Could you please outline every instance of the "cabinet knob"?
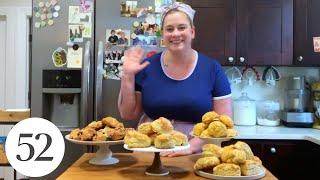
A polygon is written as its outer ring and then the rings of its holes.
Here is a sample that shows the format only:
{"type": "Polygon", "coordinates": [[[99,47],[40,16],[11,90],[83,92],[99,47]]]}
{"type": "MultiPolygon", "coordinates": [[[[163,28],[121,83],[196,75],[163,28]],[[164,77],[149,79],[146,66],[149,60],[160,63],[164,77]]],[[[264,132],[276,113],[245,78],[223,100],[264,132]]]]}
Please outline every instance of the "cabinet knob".
{"type": "Polygon", "coordinates": [[[276,153],[276,149],[273,147],[271,147],[270,150],[271,153],[274,154],[276,153]]]}
{"type": "Polygon", "coordinates": [[[232,57],[228,57],[228,60],[230,63],[234,61],[234,58],[232,57]]]}
{"type": "Polygon", "coordinates": [[[303,60],[303,56],[300,56],[296,59],[300,62],[303,60]]]}
{"type": "Polygon", "coordinates": [[[239,59],[241,63],[245,61],[245,58],[244,57],[240,57],[239,59]]]}

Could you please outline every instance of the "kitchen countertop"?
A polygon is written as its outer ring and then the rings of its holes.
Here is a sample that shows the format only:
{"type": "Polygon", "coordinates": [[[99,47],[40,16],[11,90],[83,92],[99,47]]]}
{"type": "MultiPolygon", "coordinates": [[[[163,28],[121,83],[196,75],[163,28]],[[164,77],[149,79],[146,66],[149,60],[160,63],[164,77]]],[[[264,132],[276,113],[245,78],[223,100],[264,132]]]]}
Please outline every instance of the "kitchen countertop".
{"type": "Polygon", "coordinates": [[[281,140],[305,140],[310,141],[319,145],[320,145],[320,130],[311,128],[295,128],[283,126],[277,126],[273,127],[263,126],[255,125],[257,126],[235,126],[235,128],[238,132],[238,136],[234,139],[260,139],[281,140]]]}
{"type": "MultiPolygon", "coordinates": [[[[175,157],[176,158],[161,157],[162,165],[169,169],[169,175],[157,177],[158,176],[148,176],[144,173],[147,167],[151,166],[154,157],[154,153],[147,153],[136,152],[132,153],[115,153],[112,155],[120,160],[118,164],[106,166],[102,166],[92,165],[87,162],[96,155],[93,153],[86,153],[71,166],[62,174],[57,178],[58,180],[71,179],[88,179],[92,180],[97,179],[117,179],[115,180],[128,179],[140,180],[143,179],[180,179],[201,180],[206,178],[195,175],[193,167],[197,159],[201,157],[201,154],[195,154],[187,156],[175,157]]],[[[277,179],[270,171],[266,169],[266,175],[261,180],[272,180],[277,179]]]]}

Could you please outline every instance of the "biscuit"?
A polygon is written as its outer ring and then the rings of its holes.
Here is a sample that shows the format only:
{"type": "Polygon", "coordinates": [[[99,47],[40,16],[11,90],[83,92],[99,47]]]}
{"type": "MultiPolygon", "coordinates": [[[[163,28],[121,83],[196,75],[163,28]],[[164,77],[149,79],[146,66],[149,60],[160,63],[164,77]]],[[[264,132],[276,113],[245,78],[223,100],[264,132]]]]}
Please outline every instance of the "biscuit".
{"type": "Polygon", "coordinates": [[[115,128],[109,135],[108,133],[108,137],[115,141],[118,140],[120,140],[124,138],[126,134],[126,132],[125,128],[119,127],[115,128]]]}
{"type": "Polygon", "coordinates": [[[112,117],[106,117],[101,120],[104,125],[110,127],[114,128],[123,126],[123,124],[121,123],[116,119],[112,117]]]}
{"type": "Polygon", "coordinates": [[[242,164],[240,166],[241,170],[241,174],[245,176],[250,176],[259,174],[263,172],[263,167],[257,162],[253,160],[247,160],[242,164]]]}
{"type": "Polygon", "coordinates": [[[255,156],[254,155],[252,160],[256,161],[259,165],[262,165],[262,162],[259,157],[255,156]]]}
{"type": "Polygon", "coordinates": [[[80,140],[84,141],[88,141],[92,140],[92,139],[96,134],[96,130],[92,128],[88,127],[84,128],[81,130],[80,140]]]}
{"type": "Polygon", "coordinates": [[[221,156],[222,150],[222,148],[214,144],[205,144],[204,146],[203,144],[202,151],[203,151],[202,154],[204,156],[214,156],[218,158],[222,157],[221,156]]]}
{"type": "Polygon", "coordinates": [[[199,158],[196,162],[194,166],[194,169],[198,170],[207,169],[211,169],[217,165],[220,164],[220,160],[217,157],[213,156],[211,157],[205,157],[199,158]]]}
{"type": "Polygon", "coordinates": [[[202,132],[206,129],[206,125],[203,123],[196,123],[198,124],[194,125],[193,130],[193,135],[198,136],[200,136],[202,132]]]}
{"type": "Polygon", "coordinates": [[[207,129],[203,131],[202,132],[200,136],[202,138],[211,138],[211,136],[209,134],[208,129],[207,129]]]}
{"type": "Polygon", "coordinates": [[[188,144],[188,137],[184,134],[178,131],[173,131],[172,136],[173,139],[175,143],[175,146],[183,146],[188,144]]]}
{"type": "Polygon", "coordinates": [[[227,129],[226,125],[225,125],[221,122],[219,121],[215,121],[211,123],[210,124],[208,128],[207,127],[208,133],[211,137],[217,138],[226,137],[227,135],[227,129]]]}
{"type": "Polygon", "coordinates": [[[172,134],[163,134],[156,136],[156,138],[154,140],[154,145],[156,148],[163,149],[169,149],[174,148],[175,144],[175,142],[171,135],[172,134]]]}
{"type": "Polygon", "coordinates": [[[253,153],[249,145],[244,142],[240,141],[238,141],[238,142],[234,144],[234,146],[236,149],[243,150],[246,154],[246,159],[253,159],[254,154],[253,153]]]}
{"type": "Polygon", "coordinates": [[[104,130],[105,129],[99,129],[101,130],[97,131],[96,135],[91,139],[94,141],[106,141],[108,137],[104,130]]]}
{"type": "Polygon", "coordinates": [[[151,139],[146,135],[138,132],[134,130],[131,130],[127,132],[124,138],[125,145],[126,144],[127,144],[129,148],[142,148],[151,146],[151,139]]]}
{"type": "Polygon", "coordinates": [[[104,123],[103,125],[102,121],[94,121],[90,123],[87,127],[94,128],[92,129],[98,130],[104,128],[104,123]]]}
{"type": "Polygon", "coordinates": [[[228,145],[230,146],[223,147],[221,157],[222,162],[229,163],[240,164],[245,162],[246,158],[246,153],[242,150],[237,149],[233,146],[235,145],[228,145]]]}
{"type": "Polygon", "coordinates": [[[233,137],[237,136],[237,131],[234,129],[227,129],[227,137],[233,137]]]}
{"type": "Polygon", "coordinates": [[[140,133],[148,135],[154,133],[152,129],[151,122],[145,122],[147,123],[143,123],[138,126],[138,132],[140,132],[140,133]]]}
{"type": "Polygon", "coordinates": [[[81,139],[80,134],[81,136],[81,131],[78,127],[77,129],[72,130],[69,135],[70,140],[71,139],[80,140],[81,139]]]}
{"type": "Polygon", "coordinates": [[[212,111],[205,113],[202,117],[202,122],[208,125],[212,122],[215,121],[219,121],[219,116],[216,112],[212,111]]]}
{"type": "Polygon", "coordinates": [[[218,165],[213,168],[213,173],[214,175],[223,176],[241,176],[241,173],[240,166],[235,164],[227,163],[223,163],[218,165]]]}
{"type": "Polygon", "coordinates": [[[234,126],[233,120],[228,116],[226,115],[220,115],[219,118],[219,120],[227,126],[227,128],[233,128],[234,126]]]}
{"type": "Polygon", "coordinates": [[[151,134],[148,135],[151,140],[151,145],[154,145],[154,139],[157,138],[155,137],[159,135],[155,133],[151,134]]]}
{"type": "Polygon", "coordinates": [[[160,117],[160,118],[156,120],[151,123],[152,129],[152,130],[158,134],[171,133],[173,131],[173,127],[170,121],[167,119],[163,117],[160,117]]]}

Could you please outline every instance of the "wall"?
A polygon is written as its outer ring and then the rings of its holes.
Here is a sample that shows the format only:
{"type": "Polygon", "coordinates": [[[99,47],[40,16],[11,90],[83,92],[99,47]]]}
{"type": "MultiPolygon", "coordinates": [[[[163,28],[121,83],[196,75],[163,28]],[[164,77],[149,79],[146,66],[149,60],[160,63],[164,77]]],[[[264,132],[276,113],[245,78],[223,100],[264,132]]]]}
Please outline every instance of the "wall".
{"type": "MultiPolygon", "coordinates": [[[[242,92],[247,92],[248,96],[252,99],[257,101],[268,100],[274,100],[280,102],[281,109],[285,108],[284,107],[284,102],[287,96],[286,89],[288,82],[288,76],[305,76],[306,82],[311,83],[320,80],[320,69],[316,67],[276,67],[280,73],[281,77],[279,81],[276,81],[275,86],[267,85],[265,81],[259,80],[261,81],[255,81],[250,87],[247,82],[242,82],[238,84],[233,83],[231,84],[232,92],[232,99],[236,99],[240,97],[242,92]]],[[[261,77],[265,67],[256,67],[256,71],[257,70],[261,77]]],[[[224,67],[225,71],[226,70],[232,67],[224,67]]],[[[238,67],[242,71],[244,67],[238,67]]]]}
{"type": "MultiPolygon", "coordinates": [[[[28,74],[28,61],[29,63],[28,54],[29,49],[27,45],[28,39],[27,40],[28,28],[28,17],[30,17],[32,12],[31,7],[32,0],[1,0],[0,3],[0,109],[23,108],[28,108],[28,81],[29,83],[28,74]]],[[[13,179],[13,169],[10,167],[0,167],[0,179],[13,179]]],[[[0,125],[0,136],[7,135],[13,125],[0,125]]],[[[26,178],[23,176],[18,174],[16,178],[26,178]]]]}

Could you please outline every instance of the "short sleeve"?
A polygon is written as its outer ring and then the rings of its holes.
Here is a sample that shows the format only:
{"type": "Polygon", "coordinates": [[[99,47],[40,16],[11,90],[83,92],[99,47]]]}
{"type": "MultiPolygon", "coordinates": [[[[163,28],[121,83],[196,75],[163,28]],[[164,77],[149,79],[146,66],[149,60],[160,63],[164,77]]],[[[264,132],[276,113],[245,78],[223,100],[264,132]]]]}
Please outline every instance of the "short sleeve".
{"type": "Polygon", "coordinates": [[[215,99],[220,99],[231,96],[231,90],[229,82],[223,69],[219,63],[215,63],[214,74],[214,81],[213,86],[212,97],[215,99]]]}

